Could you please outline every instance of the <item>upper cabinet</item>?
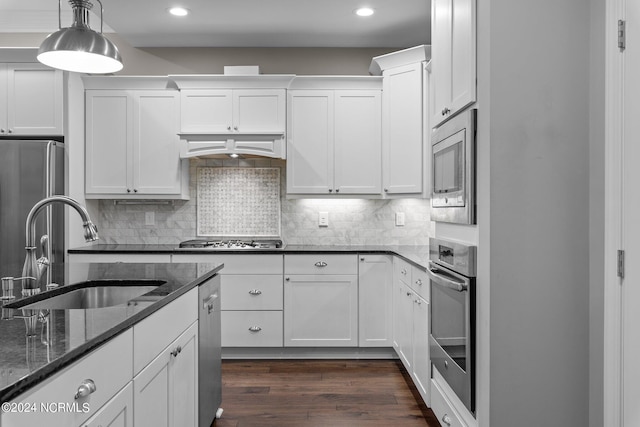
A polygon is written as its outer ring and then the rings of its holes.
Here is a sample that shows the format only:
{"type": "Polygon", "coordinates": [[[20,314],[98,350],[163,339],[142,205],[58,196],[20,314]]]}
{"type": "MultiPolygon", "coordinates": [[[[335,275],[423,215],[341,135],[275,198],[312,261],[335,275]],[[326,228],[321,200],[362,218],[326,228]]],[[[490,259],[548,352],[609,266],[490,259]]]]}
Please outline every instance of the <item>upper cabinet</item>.
{"type": "Polygon", "coordinates": [[[381,193],[381,79],[377,77],[328,77],[298,77],[292,82],[288,96],[287,195],[365,195],[381,193]]]}
{"type": "Polygon", "coordinates": [[[86,149],[85,192],[87,198],[110,199],[188,199],[188,161],[180,159],[179,132],[180,101],[178,91],[161,88],[166,79],[152,79],[147,82],[133,78],[101,77],[93,78],[85,77],[85,86],[91,88],[86,91],[86,149]],[[116,87],[128,87],[123,90],[116,87]],[[105,89],[95,89],[101,86],[105,89]]]}
{"type": "Polygon", "coordinates": [[[256,133],[267,134],[284,134],[286,123],[286,98],[285,89],[240,89],[202,90],[192,89],[181,91],[181,102],[182,108],[180,126],[182,133],[205,133],[236,134],[256,133]]]}
{"type": "Polygon", "coordinates": [[[373,59],[370,69],[370,73],[381,73],[383,77],[383,189],[385,195],[394,195],[421,196],[427,188],[425,181],[429,175],[429,163],[427,158],[429,150],[429,132],[425,132],[428,122],[427,103],[429,86],[425,69],[426,63],[430,58],[430,47],[422,45],[412,48],[380,56],[373,59]]]}
{"type": "Polygon", "coordinates": [[[11,135],[63,135],[63,72],[48,67],[38,63],[0,63],[0,136],[11,135]]]}
{"type": "Polygon", "coordinates": [[[169,77],[180,90],[181,106],[180,124],[181,148],[181,156],[184,158],[216,154],[241,154],[258,155],[279,158],[286,158],[286,151],[284,145],[286,126],[286,88],[293,77],[289,75],[174,75],[169,77]]]}
{"type": "Polygon", "coordinates": [[[476,100],[476,0],[432,0],[432,73],[433,83],[432,88],[433,106],[431,127],[435,127],[456,113],[476,100]]]}

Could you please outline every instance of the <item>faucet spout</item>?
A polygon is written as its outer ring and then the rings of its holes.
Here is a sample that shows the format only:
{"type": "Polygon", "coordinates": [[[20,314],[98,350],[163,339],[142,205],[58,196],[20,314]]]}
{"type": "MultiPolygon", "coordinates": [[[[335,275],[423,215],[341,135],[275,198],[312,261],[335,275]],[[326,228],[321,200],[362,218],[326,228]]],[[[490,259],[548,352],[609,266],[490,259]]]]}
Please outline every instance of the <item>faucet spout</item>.
{"type": "Polygon", "coordinates": [[[85,240],[88,242],[94,241],[98,239],[97,227],[93,224],[85,207],[75,200],[66,196],[57,195],[42,199],[34,205],[28,214],[26,220],[26,256],[22,274],[23,278],[23,295],[31,295],[39,292],[38,282],[44,270],[44,263],[39,263],[36,259],[36,233],[35,220],[40,212],[48,205],[55,203],[61,203],[69,205],[76,210],[82,219],[83,223],[85,240]]]}

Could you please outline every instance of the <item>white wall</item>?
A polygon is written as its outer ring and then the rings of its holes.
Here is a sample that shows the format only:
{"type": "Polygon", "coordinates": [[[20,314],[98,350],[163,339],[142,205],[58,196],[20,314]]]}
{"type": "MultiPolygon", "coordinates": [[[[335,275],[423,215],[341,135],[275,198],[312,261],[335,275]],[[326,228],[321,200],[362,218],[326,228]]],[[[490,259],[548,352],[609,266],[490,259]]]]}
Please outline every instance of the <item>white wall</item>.
{"type": "Polygon", "coordinates": [[[483,303],[490,305],[489,318],[482,318],[480,327],[491,343],[481,349],[480,360],[489,363],[489,374],[480,378],[491,397],[480,396],[479,418],[481,426],[504,427],[519,426],[586,426],[589,422],[589,138],[589,38],[590,12],[584,1],[478,0],[479,151],[478,180],[490,189],[481,191],[478,216],[480,261],[478,287],[484,287],[483,303]]]}

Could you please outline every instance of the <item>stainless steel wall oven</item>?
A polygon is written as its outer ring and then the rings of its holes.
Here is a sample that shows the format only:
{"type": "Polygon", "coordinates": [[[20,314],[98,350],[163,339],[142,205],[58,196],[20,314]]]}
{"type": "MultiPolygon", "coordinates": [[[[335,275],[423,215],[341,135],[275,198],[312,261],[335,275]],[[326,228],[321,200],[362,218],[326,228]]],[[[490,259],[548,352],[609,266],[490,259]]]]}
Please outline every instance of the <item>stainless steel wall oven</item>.
{"type": "Polygon", "coordinates": [[[431,218],[435,221],[469,224],[475,224],[475,135],[476,109],[469,109],[457,115],[434,130],[432,134],[432,147],[431,166],[432,170],[431,191],[431,218]]]}
{"type": "Polygon", "coordinates": [[[431,308],[429,347],[433,366],[443,377],[468,409],[475,414],[475,287],[476,265],[476,247],[440,239],[430,238],[430,257],[428,272],[430,278],[431,308]]]}

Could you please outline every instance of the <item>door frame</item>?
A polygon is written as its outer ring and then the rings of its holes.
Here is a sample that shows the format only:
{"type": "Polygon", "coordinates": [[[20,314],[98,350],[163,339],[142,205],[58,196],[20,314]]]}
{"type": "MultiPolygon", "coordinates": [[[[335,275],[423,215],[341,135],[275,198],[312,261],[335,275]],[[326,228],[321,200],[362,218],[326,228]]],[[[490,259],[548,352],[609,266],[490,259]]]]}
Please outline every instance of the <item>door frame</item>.
{"type": "Polygon", "coordinates": [[[619,19],[625,19],[625,0],[606,0],[605,47],[605,207],[604,290],[604,339],[603,360],[604,364],[603,401],[604,419],[610,427],[623,427],[622,410],[623,401],[622,386],[622,281],[617,275],[617,251],[623,248],[622,220],[623,150],[624,145],[623,134],[624,117],[623,98],[624,57],[617,47],[617,24],[619,19]]]}

